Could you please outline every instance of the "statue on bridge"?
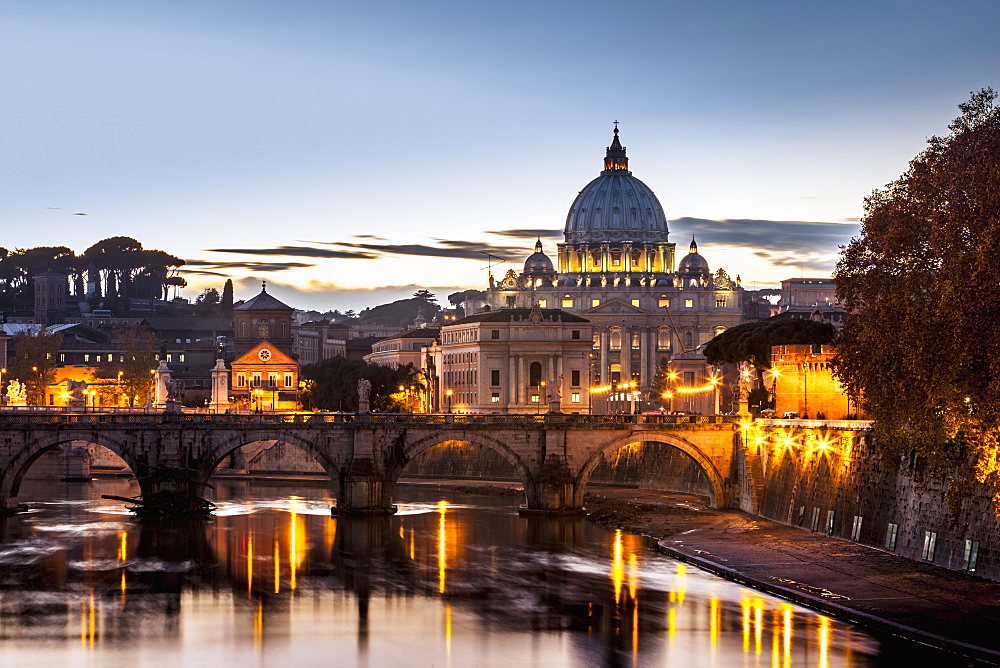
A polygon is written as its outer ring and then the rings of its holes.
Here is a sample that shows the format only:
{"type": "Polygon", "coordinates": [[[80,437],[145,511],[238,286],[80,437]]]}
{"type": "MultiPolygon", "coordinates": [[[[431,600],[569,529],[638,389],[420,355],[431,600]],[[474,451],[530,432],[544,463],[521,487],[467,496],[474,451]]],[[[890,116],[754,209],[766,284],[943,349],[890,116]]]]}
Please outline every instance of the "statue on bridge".
{"type": "Polygon", "coordinates": [[[360,413],[371,413],[369,400],[371,387],[371,382],[367,379],[363,378],[359,380],[358,385],[359,404],[358,411],[360,413]]]}
{"type": "Polygon", "coordinates": [[[11,379],[6,391],[7,399],[7,405],[12,406],[26,406],[27,392],[25,384],[16,379],[11,379]]]}

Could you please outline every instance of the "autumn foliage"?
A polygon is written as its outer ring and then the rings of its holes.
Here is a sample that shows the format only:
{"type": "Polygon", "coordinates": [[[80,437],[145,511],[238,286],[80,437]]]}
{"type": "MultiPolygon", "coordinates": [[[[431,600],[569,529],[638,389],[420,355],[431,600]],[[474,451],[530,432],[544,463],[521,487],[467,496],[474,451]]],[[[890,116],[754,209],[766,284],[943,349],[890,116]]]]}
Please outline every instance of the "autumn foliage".
{"type": "Polygon", "coordinates": [[[1000,429],[1000,113],[992,89],[973,93],[945,137],[933,137],[900,178],[866,198],[861,234],[844,249],[835,274],[839,297],[850,313],[837,342],[836,373],[875,421],[877,443],[890,454],[915,454],[934,471],[955,477],[974,474],[1000,491],[998,440],[1000,429]]]}

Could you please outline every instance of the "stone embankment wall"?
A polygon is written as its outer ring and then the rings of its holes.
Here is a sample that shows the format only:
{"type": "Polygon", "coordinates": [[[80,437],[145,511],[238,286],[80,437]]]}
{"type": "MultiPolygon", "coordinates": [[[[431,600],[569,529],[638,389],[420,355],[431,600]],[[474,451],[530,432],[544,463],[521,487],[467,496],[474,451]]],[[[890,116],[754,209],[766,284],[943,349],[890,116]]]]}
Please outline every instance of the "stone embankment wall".
{"type": "Polygon", "coordinates": [[[759,500],[759,514],[773,520],[854,541],[950,569],[968,571],[990,580],[1000,580],[1000,519],[996,514],[990,491],[985,485],[973,484],[960,507],[953,512],[946,502],[946,485],[925,475],[918,461],[887,462],[877,453],[872,436],[862,430],[788,424],[758,427],[748,431],[746,442],[751,457],[759,456],[763,477],[759,500]]]}

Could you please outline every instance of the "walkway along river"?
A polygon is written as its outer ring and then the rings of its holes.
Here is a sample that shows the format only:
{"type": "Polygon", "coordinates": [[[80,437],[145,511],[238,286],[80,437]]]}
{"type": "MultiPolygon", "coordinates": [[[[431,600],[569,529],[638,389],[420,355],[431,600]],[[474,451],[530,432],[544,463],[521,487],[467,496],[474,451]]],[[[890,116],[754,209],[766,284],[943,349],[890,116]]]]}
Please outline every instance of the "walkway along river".
{"type": "Polygon", "coordinates": [[[134,495],[134,483],[120,480],[73,484],[27,482],[22,493],[32,511],[4,520],[0,551],[0,661],[6,666],[390,666],[844,666],[895,665],[915,648],[886,642],[822,615],[726,581],[652,551],[653,540],[598,526],[581,518],[518,517],[518,497],[476,495],[427,486],[402,486],[398,492],[399,513],[389,518],[331,518],[331,499],[319,487],[220,480],[216,491],[217,517],[208,521],[161,525],[141,522],[99,494],[134,495]]]}

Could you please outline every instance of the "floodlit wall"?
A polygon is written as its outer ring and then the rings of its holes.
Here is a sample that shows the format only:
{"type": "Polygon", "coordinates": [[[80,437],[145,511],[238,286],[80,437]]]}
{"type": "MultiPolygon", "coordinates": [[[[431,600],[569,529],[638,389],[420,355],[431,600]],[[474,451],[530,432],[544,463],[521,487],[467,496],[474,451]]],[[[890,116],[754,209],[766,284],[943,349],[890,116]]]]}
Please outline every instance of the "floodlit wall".
{"type": "Polygon", "coordinates": [[[746,440],[751,456],[758,453],[764,480],[759,500],[759,514],[770,519],[884,549],[902,556],[955,570],[964,570],[992,580],[1000,580],[1000,519],[997,515],[987,486],[975,483],[953,514],[945,499],[946,485],[925,475],[919,461],[887,462],[876,452],[871,435],[855,423],[797,426],[794,421],[759,421],[747,433],[746,440]]]}

